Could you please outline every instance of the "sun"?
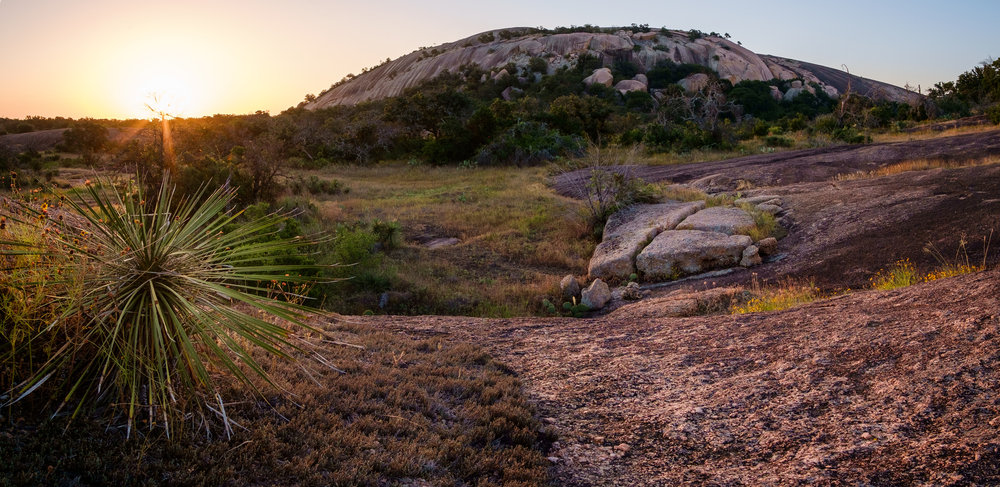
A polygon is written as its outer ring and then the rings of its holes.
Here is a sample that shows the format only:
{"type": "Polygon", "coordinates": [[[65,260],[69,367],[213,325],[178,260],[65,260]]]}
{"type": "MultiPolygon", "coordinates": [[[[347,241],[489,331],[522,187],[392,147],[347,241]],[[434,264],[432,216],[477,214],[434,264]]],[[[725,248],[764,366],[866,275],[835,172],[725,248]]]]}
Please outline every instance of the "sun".
{"type": "Polygon", "coordinates": [[[182,77],[167,73],[151,73],[147,78],[137,84],[136,96],[140,103],[140,109],[143,118],[158,118],[164,115],[172,117],[185,117],[187,111],[192,105],[192,100],[195,94],[190,83],[182,77]]]}

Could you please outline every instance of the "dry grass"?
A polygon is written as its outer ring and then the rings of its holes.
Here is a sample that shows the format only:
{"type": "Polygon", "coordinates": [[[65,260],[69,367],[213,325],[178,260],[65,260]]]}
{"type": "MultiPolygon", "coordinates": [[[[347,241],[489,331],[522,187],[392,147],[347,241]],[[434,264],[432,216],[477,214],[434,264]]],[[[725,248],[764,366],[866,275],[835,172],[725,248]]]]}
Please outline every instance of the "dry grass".
{"type": "Polygon", "coordinates": [[[4,421],[11,424],[0,437],[0,485],[365,485],[478,485],[533,486],[547,483],[547,462],[540,451],[555,439],[536,419],[516,377],[475,345],[444,342],[439,339],[412,339],[361,324],[316,324],[322,332],[300,335],[304,348],[320,355],[343,373],[309,360],[304,367],[258,353],[258,359],[286,394],[261,382],[266,402],[232,381],[222,390],[229,418],[235,422],[232,438],[227,440],[219,426],[192,417],[187,431],[178,431],[171,443],[155,431],[144,438],[124,439],[124,430],[85,418],[64,431],[64,420],[41,422],[27,410],[5,410],[4,421]],[[344,342],[363,347],[345,346],[332,342],[344,342]]]}
{"type": "MultiPolygon", "coordinates": [[[[927,140],[966,134],[990,132],[1000,130],[996,125],[978,125],[972,126],[962,127],[940,131],[893,132],[873,133],[871,136],[874,143],[885,143],[911,141],[927,140]]],[[[936,122],[930,122],[926,125],[930,125],[936,122]]]]}
{"type": "Polygon", "coordinates": [[[350,190],[349,194],[312,196],[323,226],[375,219],[401,223],[405,242],[402,248],[387,253],[384,266],[397,274],[391,291],[398,292],[391,307],[380,308],[378,294],[352,296],[338,311],[359,315],[364,310],[409,314],[455,314],[498,317],[541,314],[540,300],[558,290],[558,280],[567,274],[585,275],[595,243],[588,237],[581,202],[556,195],[548,186],[546,168],[473,168],[412,166],[397,163],[366,167],[333,166],[313,174],[338,180],[350,190]],[[433,238],[459,238],[458,246],[429,250],[420,243],[433,238]]]}
{"type": "Polygon", "coordinates": [[[911,171],[916,171],[936,169],[941,168],[948,169],[977,166],[990,165],[1000,163],[1000,156],[989,156],[991,157],[957,160],[923,159],[918,159],[885,166],[875,170],[844,174],[838,174],[834,179],[837,181],[845,181],[867,179],[893,175],[911,171]]]}

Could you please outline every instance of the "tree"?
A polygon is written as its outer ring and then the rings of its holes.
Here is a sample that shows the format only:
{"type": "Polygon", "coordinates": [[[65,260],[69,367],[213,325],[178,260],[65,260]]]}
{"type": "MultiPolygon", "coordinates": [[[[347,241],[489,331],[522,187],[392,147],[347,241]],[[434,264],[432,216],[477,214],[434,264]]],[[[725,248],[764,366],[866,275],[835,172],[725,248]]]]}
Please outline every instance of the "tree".
{"type": "Polygon", "coordinates": [[[91,120],[85,119],[78,122],[72,127],[63,133],[63,139],[67,148],[78,151],[86,157],[90,157],[93,153],[101,151],[108,147],[110,141],[108,135],[108,129],[102,125],[91,120]]]}

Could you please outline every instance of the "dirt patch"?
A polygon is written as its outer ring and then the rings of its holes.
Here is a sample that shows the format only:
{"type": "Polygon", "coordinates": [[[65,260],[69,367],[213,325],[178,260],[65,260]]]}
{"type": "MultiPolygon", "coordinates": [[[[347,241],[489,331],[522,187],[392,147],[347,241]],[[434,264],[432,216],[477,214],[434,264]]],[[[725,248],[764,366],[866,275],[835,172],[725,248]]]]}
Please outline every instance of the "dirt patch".
{"type": "Polygon", "coordinates": [[[1000,480],[1000,400],[996,394],[1000,373],[1000,271],[994,270],[887,292],[860,292],[782,312],[678,319],[537,319],[491,320],[433,317],[373,317],[364,320],[420,337],[439,336],[485,344],[518,374],[545,421],[557,428],[560,438],[548,453],[557,485],[795,485],[818,482],[824,485],[996,485],[1000,480]]]}

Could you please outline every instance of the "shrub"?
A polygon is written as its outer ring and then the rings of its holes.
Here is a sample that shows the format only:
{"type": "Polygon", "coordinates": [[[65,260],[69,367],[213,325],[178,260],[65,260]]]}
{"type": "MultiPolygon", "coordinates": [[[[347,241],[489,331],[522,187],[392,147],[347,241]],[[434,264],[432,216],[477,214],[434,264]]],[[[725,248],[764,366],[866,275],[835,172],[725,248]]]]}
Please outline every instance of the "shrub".
{"type": "Polygon", "coordinates": [[[490,43],[495,41],[495,36],[493,32],[488,32],[481,34],[478,38],[479,42],[482,43],[490,43]]]}
{"type": "Polygon", "coordinates": [[[284,359],[294,347],[286,339],[290,330],[264,319],[269,315],[301,326],[304,310],[299,298],[277,301],[267,297],[275,283],[292,283],[297,297],[316,277],[299,275],[317,268],[311,265],[255,265],[262,255],[295,251],[318,241],[310,238],[258,240],[258,233],[280,226],[288,218],[277,214],[266,215],[228,232],[222,231],[239,216],[225,214],[235,193],[220,189],[206,196],[198,194],[172,205],[172,187],[165,178],[158,194],[146,196],[141,185],[88,184],[83,196],[35,205],[15,205],[7,217],[34,231],[31,238],[8,232],[2,257],[14,265],[5,271],[7,287],[23,295],[46,296],[45,305],[20,316],[29,326],[20,328],[34,337],[27,342],[8,339],[0,344],[0,359],[10,371],[28,354],[35,357],[21,385],[7,384],[19,402],[44,385],[57,398],[57,411],[76,403],[75,414],[94,402],[125,413],[129,429],[139,420],[168,429],[190,406],[219,401],[211,375],[222,370],[249,384],[248,372],[267,378],[266,372],[244,348],[260,347],[284,359]],[[8,279],[29,271],[42,279],[17,282],[8,279]],[[236,305],[250,306],[264,314],[242,312],[236,305]]]}
{"type": "Polygon", "coordinates": [[[603,148],[591,141],[583,157],[567,165],[566,170],[582,169],[582,174],[574,178],[576,196],[584,199],[588,222],[595,236],[603,231],[603,227],[608,218],[617,211],[635,203],[652,202],[657,199],[655,188],[633,175],[635,160],[642,151],[642,145],[626,147],[611,145],[603,148]]]}
{"type": "Polygon", "coordinates": [[[996,125],[1000,125],[1000,104],[999,104],[987,110],[987,114],[989,115],[991,121],[996,125]]]}
{"type": "Polygon", "coordinates": [[[791,139],[787,138],[778,136],[767,136],[764,141],[766,146],[771,147],[792,147],[795,142],[791,139]]]}
{"type": "Polygon", "coordinates": [[[580,137],[563,135],[557,130],[550,130],[546,124],[537,122],[519,122],[513,127],[502,133],[490,144],[482,148],[477,157],[477,162],[484,165],[513,164],[520,166],[532,165],[547,161],[551,161],[560,156],[573,155],[579,155],[582,145],[580,137]]]}
{"type": "Polygon", "coordinates": [[[548,70],[548,63],[545,59],[538,57],[529,58],[528,67],[530,71],[539,73],[546,74],[548,70]]]}

